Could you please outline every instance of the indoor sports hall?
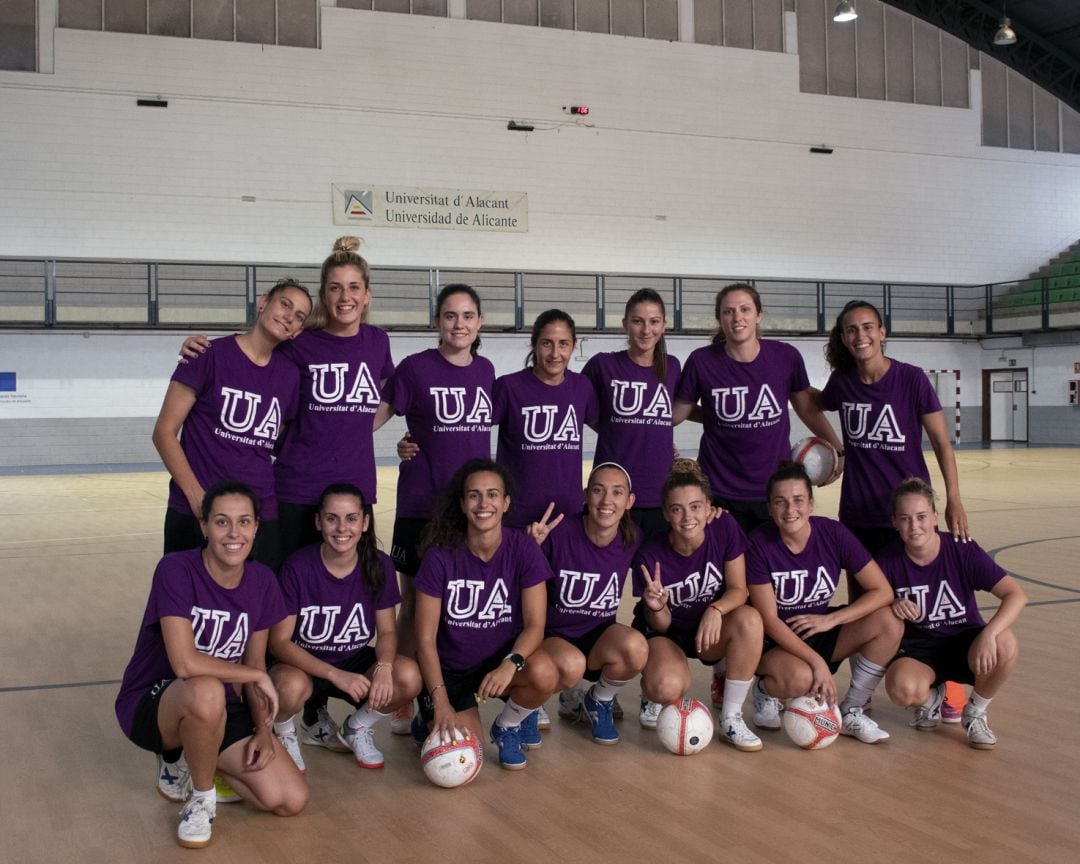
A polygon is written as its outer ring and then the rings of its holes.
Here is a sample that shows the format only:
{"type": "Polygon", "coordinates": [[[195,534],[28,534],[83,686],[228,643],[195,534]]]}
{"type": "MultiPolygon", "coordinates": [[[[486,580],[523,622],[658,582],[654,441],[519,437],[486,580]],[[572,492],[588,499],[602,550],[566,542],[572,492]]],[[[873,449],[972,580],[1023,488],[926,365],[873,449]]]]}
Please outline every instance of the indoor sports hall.
{"type": "MultiPolygon", "coordinates": [[[[770,863],[845,858],[862,861],[1061,862],[1074,858],[1079,737],[1075,731],[1080,534],[1080,22],[1070,0],[959,0],[953,3],[855,0],[856,20],[839,22],[828,0],[0,0],[0,589],[0,706],[7,728],[1,746],[0,819],[7,861],[415,862],[607,862],[670,858],[770,863]],[[169,481],[150,436],[184,337],[236,333],[254,320],[260,296],[283,276],[319,288],[319,264],[339,235],[358,235],[371,269],[370,323],[388,332],[394,361],[435,345],[434,300],[441,286],[465,281],[483,297],[482,351],[500,375],[522,369],[537,313],[559,306],[578,322],[570,369],[625,346],[624,303],[644,286],[666,301],[668,352],[683,361],[715,333],[714,296],[729,282],[750,281],[765,303],[761,334],[796,346],[814,388],[828,381],[825,337],[847,300],[867,299],[883,311],[889,357],[922,367],[943,407],[973,537],[1029,595],[1017,625],[1020,665],[993,704],[996,750],[974,751],[957,725],[920,733],[879,688],[872,715],[893,737],[873,748],[843,737],[825,751],[803,752],[777,730],[756,754],[714,744],[694,757],[675,757],[637,723],[638,682],[626,686],[618,747],[596,747],[583,726],[554,719],[525,772],[500,771],[490,747],[480,776],[464,789],[440,790],[425,780],[412,739],[376,730],[386,768],[361,771],[348,756],[305,747],[311,801],[298,817],[272,818],[242,803],[218,805],[212,846],[196,852],[175,845],[178,806],[155,795],[152,754],[134,748],[118,727],[113,705],[161,548],[169,481]]],[[[402,418],[376,432],[378,538],[390,551],[402,418]]],[[[674,436],[681,455],[696,456],[701,426],[684,422],[674,436]]],[[[816,514],[836,517],[840,484],[816,490],[816,514]]],[[[692,662],[693,697],[708,701],[710,672],[692,662]]],[[[634,598],[624,595],[618,620],[629,623],[634,598]]],[[[583,479],[596,438],[585,432],[583,479]]],[[[792,441],[807,432],[793,415],[792,441]]]]}

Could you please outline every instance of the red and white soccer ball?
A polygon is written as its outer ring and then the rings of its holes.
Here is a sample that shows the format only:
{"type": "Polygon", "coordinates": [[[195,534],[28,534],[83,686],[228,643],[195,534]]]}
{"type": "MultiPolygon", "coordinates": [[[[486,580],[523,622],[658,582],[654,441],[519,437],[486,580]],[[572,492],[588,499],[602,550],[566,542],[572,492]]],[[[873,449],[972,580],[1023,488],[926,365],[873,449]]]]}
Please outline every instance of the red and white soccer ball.
{"type": "Polygon", "coordinates": [[[707,707],[699,701],[689,698],[683,698],[680,702],[668,705],[661,710],[657,720],[656,730],[661,743],[670,751],[678,755],[690,755],[700,752],[710,743],[714,732],[714,726],[711,713],[707,707]]]}
{"type": "Polygon", "coordinates": [[[434,785],[446,788],[452,788],[464,785],[472,781],[480,771],[483,763],[483,743],[466,733],[462,733],[455,729],[453,735],[447,734],[441,735],[438,729],[431,733],[424,743],[421,753],[421,762],[425,775],[434,785]]]}
{"type": "Polygon", "coordinates": [[[836,450],[825,440],[817,437],[806,437],[796,442],[792,448],[792,460],[803,465],[812,484],[818,487],[826,482],[834,473],[838,465],[839,457],[836,450]]]}
{"type": "Polygon", "coordinates": [[[802,696],[790,700],[786,703],[782,718],[783,729],[791,740],[801,748],[811,750],[822,749],[832,744],[839,735],[841,727],[841,717],[839,708],[817,700],[809,696],[802,696]]]}

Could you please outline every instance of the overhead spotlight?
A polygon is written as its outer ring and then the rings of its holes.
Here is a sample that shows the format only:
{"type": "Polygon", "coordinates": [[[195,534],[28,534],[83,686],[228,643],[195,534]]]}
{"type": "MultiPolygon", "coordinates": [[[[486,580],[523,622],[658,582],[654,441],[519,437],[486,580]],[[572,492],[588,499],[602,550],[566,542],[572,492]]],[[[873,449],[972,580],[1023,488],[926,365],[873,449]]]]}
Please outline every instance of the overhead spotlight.
{"type": "Polygon", "coordinates": [[[1017,36],[1011,25],[1009,17],[1002,17],[999,23],[999,27],[993,37],[993,44],[999,46],[1009,46],[1014,45],[1017,41],[1017,36]]]}
{"type": "Polygon", "coordinates": [[[833,15],[834,22],[846,22],[854,20],[858,17],[853,0],[841,0],[836,6],[833,15]]]}

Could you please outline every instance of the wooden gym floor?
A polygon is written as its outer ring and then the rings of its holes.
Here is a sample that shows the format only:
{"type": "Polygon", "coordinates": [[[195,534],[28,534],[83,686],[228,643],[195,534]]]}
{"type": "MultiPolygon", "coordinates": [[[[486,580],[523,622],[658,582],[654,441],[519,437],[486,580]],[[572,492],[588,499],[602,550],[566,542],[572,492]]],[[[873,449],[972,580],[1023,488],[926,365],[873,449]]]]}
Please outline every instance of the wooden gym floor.
{"type": "MultiPolygon", "coordinates": [[[[167,478],[161,473],[0,477],[0,717],[2,860],[13,862],[399,862],[535,862],[658,861],[802,862],[806,861],[1059,862],[1075,859],[1080,738],[1078,728],[1080,600],[1080,449],[962,450],[958,455],[965,501],[977,540],[1022,581],[1032,601],[1017,625],[1022,650],[1018,671],[990,708],[999,746],[993,753],[971,750],[957,725],[917,734],[882,692],[874,700],[874,716],[894,737],[875,748],[844,738],[822,752],[801,752],[780,733],[767,733],[764,752],[744,755],[717,743],[696,757],[674,757],[636,723],[637,685],[628,685],[621,700],[627,710],[618,747],[597,747],[582,728],[556,720],[524,773],[501,772],[488,745],[485,769],[473,784],[460,790],[439,790],[424,780],[412,740],[377,731],[388,761],[382,771],[362,771],[345,755],[305,748],[312,799],[304,814],[288,820],[260,814],[243,804],[219,806],[212,846],[200,852],[181,850],[174,841],[178,807],[154,794],[152,757],[125,741],[112,714],[117,683],[130,654],[160,547],[167,478]]],[[[394,468],[380,468],[379,532],[386,547],[393,519],[394,468]]],[[[708,700],[708,672],[694,663],[694,696],[708,700]]],[[[817,513],[834,516],[837,491],[820,489],[817,513]]],[[[497,705],[487,704],[482,714],[489,723],[497,705]]],[[[332,701],[331,709],[340,719],[344,705],[332,701]]]]}

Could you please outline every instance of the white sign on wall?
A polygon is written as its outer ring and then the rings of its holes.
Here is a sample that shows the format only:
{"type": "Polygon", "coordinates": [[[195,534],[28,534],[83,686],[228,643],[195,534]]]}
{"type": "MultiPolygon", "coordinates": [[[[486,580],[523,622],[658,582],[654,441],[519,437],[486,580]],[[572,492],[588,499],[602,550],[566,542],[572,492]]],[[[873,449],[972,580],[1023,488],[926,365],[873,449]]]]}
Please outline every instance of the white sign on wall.
{"type": "Polygon", "coordinates": [[[528,193],[412,187],[377,186],[361,183],[332,183],[333,220],[336,225],[364,225],[378,227],[433,228],[453,230],[526,233],[528,229],[528,193]]]}

